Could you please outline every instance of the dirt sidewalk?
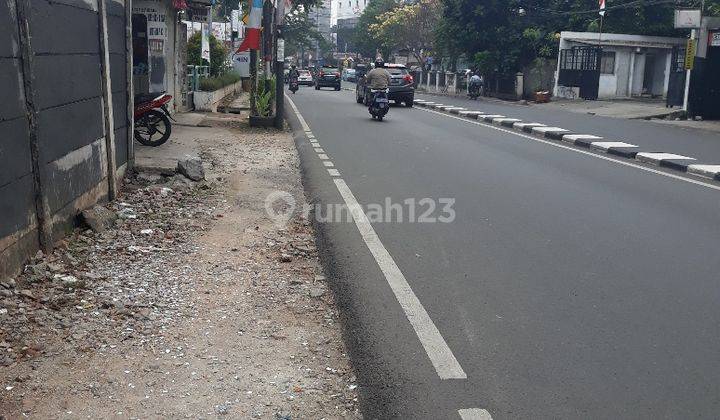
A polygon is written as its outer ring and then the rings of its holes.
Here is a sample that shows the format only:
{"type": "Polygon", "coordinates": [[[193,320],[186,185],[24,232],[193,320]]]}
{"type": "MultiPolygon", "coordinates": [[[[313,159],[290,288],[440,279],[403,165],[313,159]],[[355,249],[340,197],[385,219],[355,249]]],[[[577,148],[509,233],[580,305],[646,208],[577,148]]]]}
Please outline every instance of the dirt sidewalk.
{"type": "Polygon", "coordinates": [[[289,133],[251,129],[236,116],[212,115],[204,122],[212,127],[175,127],[177,140],[198,150],[205,164],[206,181],[193,183],[180,176],[146,174],[130,179],[117,202],[105,206],[120,216],[114,227],[100,233],[78,229],[49,256],[39,255],[18,278],[0,283],[0,367],[0,418],[267,418],[359,418],[354,377],[343,345],[336,309],[317,259],[312,228],[308,222],[297,218],[281,229],[265,216],[265,198],[275,190],[287,191],[304,204],[297,154],[289,133]]]}

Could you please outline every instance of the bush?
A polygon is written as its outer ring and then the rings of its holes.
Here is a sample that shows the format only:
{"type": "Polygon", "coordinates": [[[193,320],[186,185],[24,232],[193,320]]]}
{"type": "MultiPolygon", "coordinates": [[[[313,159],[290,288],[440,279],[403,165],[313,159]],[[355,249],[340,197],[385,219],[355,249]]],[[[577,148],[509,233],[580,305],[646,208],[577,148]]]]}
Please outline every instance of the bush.
{"type": "MultiPolygon", "coordinates": [[[[211,34],[209,39],[210,51],[210,67],[211,75],[216,76],[225,68],[226,60],[228,55],[228,51],[226,47],[211,34]]],[[[199,31],[190,37],[187,44],[187,57],[188,65],[198,65],[196,66],[208,65],[207,60],[203,60],[201,57],[201,52],[202,34],[199,31]]]]}
{"type": "Polygon", "coordinates": [[[235,83],[242,78],[235,72],[229,72],[219,76],[200,79],[199,86],[200,91],[214,91],[222,88],[231,84],[235,83]]]}

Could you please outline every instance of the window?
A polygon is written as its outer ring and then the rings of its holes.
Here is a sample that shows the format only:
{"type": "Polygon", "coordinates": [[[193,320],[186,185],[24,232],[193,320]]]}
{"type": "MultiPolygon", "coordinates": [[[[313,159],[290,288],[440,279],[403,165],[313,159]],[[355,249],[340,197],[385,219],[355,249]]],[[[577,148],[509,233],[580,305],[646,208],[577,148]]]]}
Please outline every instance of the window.
{"type": "Polygon", "coordinates": [[[615,66],[616,52],[603,52],[601,60],[601,74],[615,74],[615,66]]]}

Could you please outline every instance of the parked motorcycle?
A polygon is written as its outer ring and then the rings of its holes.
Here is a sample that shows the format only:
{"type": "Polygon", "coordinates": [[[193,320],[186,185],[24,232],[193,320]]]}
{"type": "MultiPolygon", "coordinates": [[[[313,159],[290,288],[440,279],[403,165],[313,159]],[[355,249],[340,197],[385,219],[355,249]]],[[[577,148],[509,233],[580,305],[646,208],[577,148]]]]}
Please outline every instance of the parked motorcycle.
{"type": "Polygon", "coordinates": [[[389,110],[388,90],[386,89],[384,90],[371,90],[372,99],[371,99],[368,110],[371,115],[373,119],[376,119],[381,122],[389,110]]]}
{"type": "Polygon", "coordinates": [[[292,78],[289,83],[289,89],[294,95],[299,88],[298,78],[292,78]]]}
{"type": "Polygon", "coordinates": [[[171,132],[171,116],[167,108],[167,104],[172,98],[171,94],[159,93],[142,94],[135,97],[134,116],[135,121],[134,128],[134,138],[143,145],[156,147],[162,145],[169,139],[171,132]]]}

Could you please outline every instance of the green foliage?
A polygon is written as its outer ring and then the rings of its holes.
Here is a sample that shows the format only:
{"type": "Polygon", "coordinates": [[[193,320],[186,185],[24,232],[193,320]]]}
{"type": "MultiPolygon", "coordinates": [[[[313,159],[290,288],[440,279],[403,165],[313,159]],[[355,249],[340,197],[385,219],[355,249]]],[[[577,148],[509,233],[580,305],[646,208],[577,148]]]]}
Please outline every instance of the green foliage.
{"type": "Polygon", "coordinates": [[[266,117],[271,116],[273,111],[272,104],[273,106],[276,83],[274,78],[268,78],[264,79],[259,79],[256,94],[255,102],[258,115],[266,117]]]}
{"type": "MultiPolygon", "coordinates": [[[[435,31],[436,45],[452,63],[461,55],[472,58],[473,64],[488,74],[512,74],[538,58],[554,58],[557,53],[559,31],[599,31],[600,17],[597,12],[598,0],[443,0],[442,18],[435,31]]],[[[608,10],[603,25],[603,32],[666,36],[685,36],[687,31],[673,29],[673,12],[677,5],[668,3],[658,4],[649,0],[645,2],[623,2],[631,4],[626,6],[620,1],[608,2],[608,10]]],[[[707,10],[711,13],[720,13],[720,0],[709,0],[707,10]]],[[[700,5],[700,0],[689,0],[683,5],[700,5]]]]}
{"type": "MultiPolygon", "coordinates": [[[[211,34],[209,39],[210,51],[210,70],[212,75],[216,76],[225,71],[228,52],[227,48],[211,34]]],[[[202,36],[200,32],[197,32],[190,37],[187,44],[187,59],[189,65],[208,65],[208,61],[201,58],[201,40],[202,36]]]]}
{"type": "Polygon", "coordinates": [[[359,18],[353,34],[350,39],[356,50],[364,56],[374,60],[377,50],[385,57],[389,55],[390,49],[384,39],[379,39],[373,36],[370,29],[371,25],[379,23],[379,16],[396,8],[399,3],[395,0],[369,0],[368,4],[359,18]]]}
{"type": "Polygon", "coordinates": [[[228,72],[219,76],[200,79],[199,85],[200,91],[213,91],[217,90],[234,83],[238,82],[241,78],[238,73],[234,72],[228,72]]]}
{"type": "Polygon", "coordinates": [[[285,20],[284,37],[286,41],[285,50],[286,56],[290,56],[304,49],[308,50],[318,42],[321,52],[324,53],[332,50],[332,45],[319,33],[311,20],[308,11],[296,10],[286,16],[285,20]]]}

